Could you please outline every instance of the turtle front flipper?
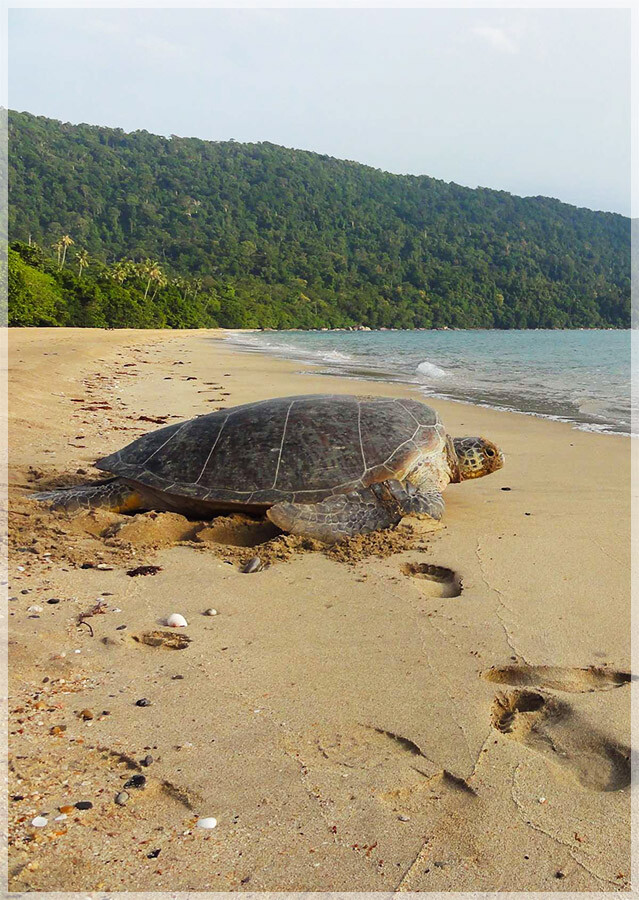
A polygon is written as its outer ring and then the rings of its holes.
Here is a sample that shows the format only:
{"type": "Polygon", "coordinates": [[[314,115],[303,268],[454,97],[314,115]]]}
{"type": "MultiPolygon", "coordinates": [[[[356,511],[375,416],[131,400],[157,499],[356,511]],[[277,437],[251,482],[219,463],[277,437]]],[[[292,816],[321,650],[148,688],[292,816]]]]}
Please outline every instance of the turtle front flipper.
{"type": "Polygon", "coordinates": [[[410,484],[403,484],[395,480],[389,480],[345,494],[339,494],[314,504],[282,502],[275,505],[267,511],[268,518],[282,530],[316,539],[326,543],[334,543],[355,535],[383,529],[398,523],[403,516],[413,513],[424,513],[439,521],[445,507],[439,491],[421,492],[410,484]]]}
{"type": "Polygon", "coordinates": [[[105,508],[117,513],[133,511],[143,508],[142,496],[139,492],[117,477],[109,481],[42,492],[30,495],[35,499],[41,502],[49,503],[53,509],[71,512],[82,509],[105,508]]]}

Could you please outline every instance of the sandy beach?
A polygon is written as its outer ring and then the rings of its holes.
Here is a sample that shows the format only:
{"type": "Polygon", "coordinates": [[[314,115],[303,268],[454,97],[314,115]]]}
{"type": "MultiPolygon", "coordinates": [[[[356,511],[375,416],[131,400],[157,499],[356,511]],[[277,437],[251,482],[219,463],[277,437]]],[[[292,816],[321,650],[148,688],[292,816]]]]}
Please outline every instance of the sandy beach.
{"type": "Polygon", "coordinates": [[[10,332],[9,881],[10,891],[628,891],[630,872],[630,442],[628,438],[579,432],[565,424],[461,404],[433,401],[451,435],[486,435],[506,453],[506,467],[486,479],[448,486],[442,527],[422,531],[408,527],[328,550],[278,534],[262,523],[227,515],[207,524],[172,514],[54,513],[28,499],[29,491],[101,477],[91,464],[149,430],[214,409],[274,396],[325,392],[424,397],[401,385],[364,382],[299,371],[302,364],[237,351],[214,332],[15,329],[10,332]],[[174,611],[185,616],[189,626],[166,637],[165,618],[174,611]],[[261,572],[242,574],[241,565],[257,553],[269,564],[261,572]],[[197,826],[198,818],[216,817],[212,831],[197,826]]]}

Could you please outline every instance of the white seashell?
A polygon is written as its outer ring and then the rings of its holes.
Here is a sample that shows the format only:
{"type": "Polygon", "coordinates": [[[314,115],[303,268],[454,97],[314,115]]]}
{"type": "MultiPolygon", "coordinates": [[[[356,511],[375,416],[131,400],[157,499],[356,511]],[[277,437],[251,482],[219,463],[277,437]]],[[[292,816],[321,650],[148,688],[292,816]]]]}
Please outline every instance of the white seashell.
{"type": "Polygon", "coordinates": [[[32,605],[27,608],[27,611],[33,613],[38,613],[43,611],[43,607],[42,607],[38,605],[32,605]]]}
{"type": "Polygon", "coordinates": [[[208,608],[204,613],[204,615],[209,616],[215,616],[218,614],[217,610],[213,608],[208,608]]]}
{"type": "Polygon", "coordinates": [[[54,818],[55,819],[53,820],[57,822],[66,820],[68,818],[67,814],[63,813],[54,818]]]}
{"type": "Polygon", "coordinates": [[[217,820],[213,817],[202,817],[197,822],[197,827],[205,829],[214,829],[217,825],[217,820]]]}
{"type": "Polygon", "coordinates": [[[187,627],[187,621],[181,614],[173,613],[166,620],[166,625],[170,627],[187,627]]]}
{"type": "Polygon", "coordinates": [[[31,825],[35,827],[43,827],[48,824],[48,820],[43,816],[37,816],[31,821],[31,825]]]}

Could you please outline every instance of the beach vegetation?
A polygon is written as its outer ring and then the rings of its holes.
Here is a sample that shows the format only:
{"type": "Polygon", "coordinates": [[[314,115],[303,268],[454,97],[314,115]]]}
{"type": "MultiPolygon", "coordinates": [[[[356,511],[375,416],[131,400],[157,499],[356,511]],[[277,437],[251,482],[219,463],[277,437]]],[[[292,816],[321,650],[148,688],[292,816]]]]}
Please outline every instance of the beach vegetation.
{"type": "Polygon", "coordinates": [[[503,191],[471,189],[425,176],[395,175],[352,162],[266,143],[215,142],[84,125],[71,125],[25,113],[10,112],[9,228],[14,250],[10,258],[10,323],[34,324],[45,319],[53,324],[143,327],[327,328],[363,325],[375,328],[533,328],[630,327],[630,220],[620,215],[577,208],[545,197],[517,197],[503,191]],[[75,246],[75,266],[64,265],[71,246],[75,246]]]}

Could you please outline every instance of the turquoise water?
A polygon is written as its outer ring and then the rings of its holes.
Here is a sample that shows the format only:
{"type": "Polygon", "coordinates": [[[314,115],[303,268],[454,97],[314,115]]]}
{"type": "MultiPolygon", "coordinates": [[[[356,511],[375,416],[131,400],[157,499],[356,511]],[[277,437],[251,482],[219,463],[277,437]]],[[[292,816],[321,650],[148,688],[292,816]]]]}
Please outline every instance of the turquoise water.
{"type": "Polygon", "coordinates": [[[631,334],[630,330],[546,331],[450,331],[329,332],[230,332],[228,338],[239,347],[255,352],[265,352],[311,364],[324,373],[368,380],[396,381],[413,385],[426,396],[473,403],[566,421],[581,429],[606,433],[631,434],[631,334]]]}

